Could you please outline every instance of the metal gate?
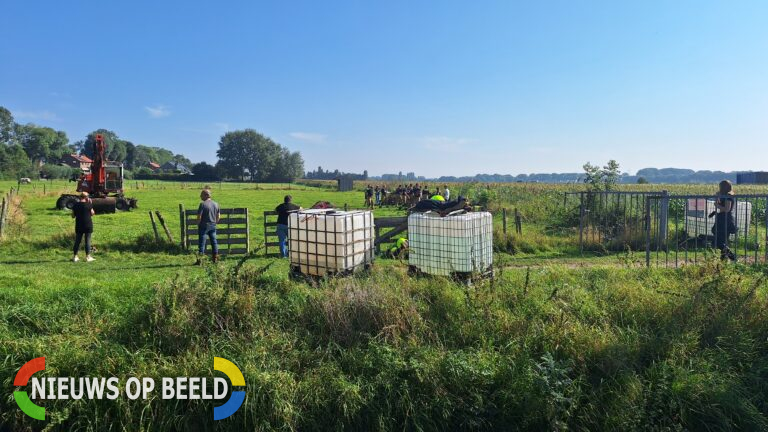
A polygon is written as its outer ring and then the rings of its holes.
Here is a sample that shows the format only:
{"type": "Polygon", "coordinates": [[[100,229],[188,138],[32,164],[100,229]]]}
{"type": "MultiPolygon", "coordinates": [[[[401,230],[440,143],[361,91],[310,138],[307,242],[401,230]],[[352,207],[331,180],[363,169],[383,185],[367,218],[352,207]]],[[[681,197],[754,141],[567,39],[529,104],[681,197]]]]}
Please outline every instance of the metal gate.
{"type": "Polygon", "coordinates": [[[581,252],[616,253],[630,251],[644,251],[646,266],[677,267],[681,265],[694,264],[712,256],[732,258],[744,263],[755,264],[768,262],[768,195],[735,195],[731,196],[697,195],[671,195],[667,191],[655,192],[617,192],[580,192],[579,219],[579,242],[581,252]],[[734,202],[732,211],[735,225],[730,227],[715,216],[716,201],[731,197],[734,202]]]}

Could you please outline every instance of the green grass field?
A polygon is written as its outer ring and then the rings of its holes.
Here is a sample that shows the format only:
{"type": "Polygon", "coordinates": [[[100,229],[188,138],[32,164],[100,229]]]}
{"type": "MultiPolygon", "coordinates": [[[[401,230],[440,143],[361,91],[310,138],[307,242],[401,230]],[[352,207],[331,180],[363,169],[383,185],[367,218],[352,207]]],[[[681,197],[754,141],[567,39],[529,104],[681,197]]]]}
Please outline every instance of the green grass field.
{"type": "MultiPolygon", "coordinates": [[[[497,277],[468,287],[440,277],[408,277],[404,263],[380,258],[370,272],[313,284],[288,279],[287,261],[258,256],[225,259],[220,265],[192,266],[194,257],[170,245],[155,245],[147,210],[161,210],[175,238],[179,236],[178,205],[196,208],[200,185],[128,182],[127,195],[139,198],[139,210],[95,217],[95,263],[70,263],[73,223],[67,212],[53,209],[57,195],[74,184],[59,183],[21,187],[21,209],[0,248],[0,376],[5,390],[0,401],[0,430],[172,431],[191,430],[768,430],[768,297],[765,268],[724,264],[715,260],[677,270],[640,268],[630,255],[581,257],[572,233],[552,234],[540,212],[553,212],[562,199],[563,186],[511,185],[478,191],[476,185],[455,185],[455,192],[486,200],[489,208],[518,207],[527,219],[524,234],[513,239],[517,254],[497,253],[497,277]],[[42,376],[105,376],[130,377],[221,376],[213,370],[213,356],[228,358],[238,365],[246,378],[246,401],[231,418],[214,422],[212,401],[161,400],[156,393],[150,400],[43,401],[48,416],[44,423],[25,416],[13,401],[13,377],[23,363],[44,355],[48,366],[42,376]]],[[[305,208],[320,199],[362,208],[363,192],[340,193],[307,185],[213,184],[214,199],[224,207],[249,207],[251,214],[251,242],[256,247],[264,241],[260,213],[274,208],[288,192],[305,208]]],[[[402,209],[376,209],[375,216],[403,215],[402,209]]],[[[0,192],[16,185],[0,181],[0,192]]]]}

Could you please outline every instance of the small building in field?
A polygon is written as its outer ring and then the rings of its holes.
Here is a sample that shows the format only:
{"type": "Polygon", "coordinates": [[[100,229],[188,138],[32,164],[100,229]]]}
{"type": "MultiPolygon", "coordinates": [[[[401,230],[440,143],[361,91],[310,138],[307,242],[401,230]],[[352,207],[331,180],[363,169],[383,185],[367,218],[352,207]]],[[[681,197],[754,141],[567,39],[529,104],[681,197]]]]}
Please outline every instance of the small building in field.
{"type": "Polygon", "coordinates": [[[61,164],[74,168],[80,169],[84,171],[89,171],[93,161],[85,155],[69,154],[64,156],[61,160],[61,164]]]}
{"type": "Polygon", "coordinates": [[[768,172],[745,172],[743,173],[737,173],[737,184],[768,184],[768,172]]]}
{"type": "Polygon", "coordinates": [[[352,177],[348,176],[345,176],[336,178],[338,187],[338,191],[343,192],[352,191],[354,187],[354,181],[352,177]]]}

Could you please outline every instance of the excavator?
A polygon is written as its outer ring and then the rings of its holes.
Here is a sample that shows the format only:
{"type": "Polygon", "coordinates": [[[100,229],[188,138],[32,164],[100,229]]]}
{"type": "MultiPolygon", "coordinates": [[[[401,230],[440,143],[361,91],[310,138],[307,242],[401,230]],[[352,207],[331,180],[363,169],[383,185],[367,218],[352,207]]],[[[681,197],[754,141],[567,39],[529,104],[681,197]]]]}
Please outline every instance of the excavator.
{"type": "MultiPolygon", "coordinates": [[[[126,198],[123,192],[123,165],[108,165],[105,157],[106,145],[102,134],[95,134],[93,153],[93,161],[89,171],[83,172],[77,180],[77,193],[88,192],[96,214],[113,213],[117,210],[128,211],[133,208],[137,208],[137,200],[133,198],[126,198]]],[[[61,194],[56,203],[57,209],[71,209],[79,198],[79,194],[61,194]]]]}

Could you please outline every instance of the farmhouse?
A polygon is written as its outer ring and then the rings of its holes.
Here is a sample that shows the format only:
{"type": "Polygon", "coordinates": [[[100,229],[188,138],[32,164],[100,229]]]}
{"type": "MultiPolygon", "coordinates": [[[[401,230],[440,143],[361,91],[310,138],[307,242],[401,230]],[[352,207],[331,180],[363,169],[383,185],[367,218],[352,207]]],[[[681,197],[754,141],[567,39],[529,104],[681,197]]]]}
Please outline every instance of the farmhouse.
{"type": "Polygon", "coordinates": [[[183,164],[178,162],[173,161],[169,161],[164,164],[160,167],[160,171],[169,173],[188,174],[192,174],[191,170],[183,164]]]}
{"type": "Polygon", "coordinates": [[[69,154],[64,156],[61,160],[61,164],[74,168],[80,169],[84,171],[90,170],[91,165],[93,161],[85,155],[69,154]]]}

